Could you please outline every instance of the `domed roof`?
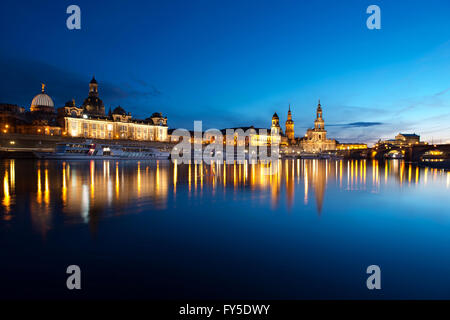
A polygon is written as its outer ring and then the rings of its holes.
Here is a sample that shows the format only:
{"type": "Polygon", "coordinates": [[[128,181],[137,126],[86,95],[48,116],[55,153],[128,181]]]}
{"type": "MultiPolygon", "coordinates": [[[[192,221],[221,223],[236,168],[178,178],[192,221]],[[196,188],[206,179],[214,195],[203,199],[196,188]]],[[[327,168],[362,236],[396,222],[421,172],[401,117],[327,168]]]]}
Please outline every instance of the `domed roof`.
{"type": "Polygon", "coordinates": [[[52,99],[45,92],[45,86],[46,85],[42,84],[42,92],[34,97],[31,103],[31,107],[30,108],[32,112],[37,111],[46,111],[46,112],[50,111],[54,111],[54,103],[52,99]]]}
{"type": "Polygon", "coordinates": [[[43,106],[48,107],[54,107],[54,103],[52,99],[46,94],[44,93],[43,93],[36,95],[33,99],[31,105],[33,107],[43,106]]]}
{"type": "Polygon", "coordinates": [[[151,118],[162,117],[162,113],[160,112],[154,112],[151,116],[151,118]]]}
{"type": "Polygon", "coordinates": [[[127,114],[125,110],[120,106],[119,106],[115,108],[112,113],[115,114],[125,115],[127,114]]]}

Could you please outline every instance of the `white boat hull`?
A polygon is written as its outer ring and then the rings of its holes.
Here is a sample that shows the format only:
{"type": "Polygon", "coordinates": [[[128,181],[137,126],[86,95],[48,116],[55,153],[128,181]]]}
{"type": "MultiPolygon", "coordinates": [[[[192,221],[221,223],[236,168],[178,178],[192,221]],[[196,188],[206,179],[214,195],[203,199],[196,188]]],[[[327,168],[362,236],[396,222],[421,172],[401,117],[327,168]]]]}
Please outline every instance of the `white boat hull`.
{"type": "Polygon", "coordinates": [[[117,156],[95,155],[90,155],[92,156],[87,155],[67,154],[48,153],[42,152],[34,152],[35,156],[40,159],[57,160],[168,160],[171,153],[162,153],[161,155],[149,156],[117,156]]]}
{"type": "Polygon", "coordinates": [[[148,147],[115,145],[116,144],[94,144],[89,141],[82,143],[60,143],[56,145],[55,152],[42,152],[38,151],[34,152],[35,156],[40,159],[69,160],[166,160],[170,158],[170,153],[161,151],[155,148],[148,147]]]}

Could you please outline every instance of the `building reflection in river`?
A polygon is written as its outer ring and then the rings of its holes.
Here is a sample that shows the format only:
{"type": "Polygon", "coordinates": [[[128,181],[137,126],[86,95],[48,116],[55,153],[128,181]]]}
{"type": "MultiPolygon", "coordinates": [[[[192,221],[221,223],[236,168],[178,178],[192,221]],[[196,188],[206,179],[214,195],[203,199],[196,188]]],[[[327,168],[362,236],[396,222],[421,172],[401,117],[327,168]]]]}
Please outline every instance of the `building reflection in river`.
{"type": "Polygon", "coordinates": [[[127,162],[105,161],[75,162],[6,160],[1,163],[0,174],[3,179],[2,188],[1,217],[3,221],[10,221],[21,212],[29,212],[31,223],[35,229],[45,235],[59,215],[63,214],[64,223],[88,223],[94,232],[99,221],[106,217],[136,212],[127,208],[131,206],[145,208],[142,210],[166,210],[169,203],[176,202],[179,196],[187,195],[187,199],[207,197],[216,197],[219,193],[236,198],[243,189],[252,195],[251,201],[264,201],[265,197],[260,195],[267,194],[273,211],[285,204],[289,211],[294,207],[314,205],[318,214],[322,212],[325,201],[327,188],[332,187],[342,191],[350,192],[364,190],[377,194],[384,185],[395,185],[412,187],[420,183],[425,186],[431,182],[435,183],[441,180],[446,188],[450,188],[450,172],[438,169],[420,168],[412,164],[397,160],[381,162],[376,160],[280,160],[272,165],[266,163],[250,164],[246,162],[226,165],[214,163],[210,164],[192,163],[188,165],[180,165],[167,162],[127,162]]]}

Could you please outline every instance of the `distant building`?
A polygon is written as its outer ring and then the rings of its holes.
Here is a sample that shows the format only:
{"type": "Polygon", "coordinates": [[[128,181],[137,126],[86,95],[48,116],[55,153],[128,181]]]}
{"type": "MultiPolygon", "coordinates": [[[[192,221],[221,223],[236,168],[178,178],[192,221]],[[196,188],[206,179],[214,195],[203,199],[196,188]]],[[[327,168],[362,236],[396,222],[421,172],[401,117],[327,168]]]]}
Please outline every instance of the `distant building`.
{"type": "Polygon", "coordinates": [[[420,136],[414,133],[412,134],[405,134],[399,133],[395,138],[396,141],[401,144],[409,144],[407,145],[415,144],[419,144],[420,142],[420,136]]]}
{"type": "Polygon", "coordinates": [[[278,117],[277,113],[274,113],[272,117],[271,132],[271,134],[277,135],[281,135],[282,134],[282,130],[279,123],[279,115],[278,117]]]}
{"type": "Polygon", "coordinates": [[[273,143],[273,144],[286,142],[286,139],[283,139],[284,137],[282,129],[280,126],[279,122],[279,118],[276,112],[274,114],[272,118],[272,123],[270,132],[270,136],[268,136],[269,142],[269,144],[273,143]]]}
{"type": "Polygon", "coordinates": [[[26,118],[25,108],[21,107],[17,105],[9,104],[0,104],[0,127],[2,133],[15,133],[16,129],[16,126],[22,124],[26,122],[26,118]]]}
{"type": "Polygon", "coordinates": [[[84,101],[82,107],[77,107],[74,101],[66,103],[66,105],[58,110],[59,120],[63,129],[63,134],[68,136],[101,139],[119,139],[132,140],[155,141],[166,141],[168,138],[167,117],[163,117],[161,113],[153,113],[150,117],[143,120],[133,118],[130,113],[120,106],[117,107],[106,115],[103,101],[99,98],[98,83],[94,76],[89,85],[89,95],[84,101]]]}
{"type": "Polygon", "coordinates": [[[383,139],[385,140],[380,139],[375,146],[384,146],[382,145],[390,146],[394,146],[398,147],[403,146],[422,145],[427,144],[426,142],[421,142],[420,139],[420,135],[418,135],[414,133],[412,134],[400,133],[394,138],[396,139],[383,139]]]}
{"type": "Polygon", "coordinates": [[[32,100],[29,112],[25,112],[25,121],[21,122],[20,124],[16,123],[15,128],[15,133],[25,134],[52,135],[60,135],[62,130],[61,129],[57,122],[57,116],[52,98],[46,93],[45,88],[46,88],[45,84],[41,84],[41,93],[37,94],[32,100]]]}
{"type": "MultiPolygon", "coordinates": [[[[227,128],[235,131],[234,137],[232,143],[236,145],[244,145],[262,146],[276,144],[280,144],[282,145],[287,143],[287,139],[283,134],[282,129],[279,123],[279,118],[276,112],[272,117],[270,129],[264,128],[255,128],[254,126],[244,127],[227,128]],[[244,139],[239,141],[238,137],[237,130],[241,130],[245,133],[250,132],[247,130],[254,130],[254,132],[244,139]]],[[[221,129],[224,139],[224,143],[226,140],[226,129],[221,129]]],[[[230,144],[230,141],[227,142],[230,144]]]]}
{"type": "Polygon", "coordinates": [[[91,115],[104,116],[105,114],[105,108],[103,102],[99,97],[98,88],[98,84],[94,76],[90,82],[89,85],[89,92],[88,96],[84,101],[82,107],[84,113],[91,115]]]}
{"type": "Polygon", "coordinates": [[[367,144],[359,143],[337,143],[336,148],[336,150],[363,150],[368,148],[367,144]]]}
{"type": "Polygon", "coordinates": [[[19,106],[8,104],[0,104],[0,121],[1,133],[37,134],[44,135],[61,135],[71,137],[93,138],[100,139],[123,139],[149,141],[167,141],[167,118],[160,113],[154,113],[144,120],[134,118],[120,106],[111,111],[106,116],[104,102],[99,98],[98,84],[94,76],[89,84],[89,93],[82,106],[77,106],[74,100],[69,101],[56,111],[53,100],[45,91],[45,85],[42,84],[41,92],[34,97],[30,106],[30,112],[19,106]]]}
{"type": "Polygon", "coordinates": [[[222,129],[221,132],[223,136],[224,142],[225,144],[232,145],[246,146],[250,145],[255,146],[265,146],[270,145],[280,140],[279,136],[275,136],[275,141],[272,140],[271,130],[266,128],[256,128],[252,126],[247,127],[238,127],[222,129]],[[228,138],[227,142],[227,130],[233,130],[234,134],[232,139],[228,138]],[[242,129],[243,134],[250,133],[249,135],[244,138],[239,139],[238,133],[242,129]]]}
{"type": "Polygon", "coordinates": [[[301,149],[305,152],[315,153],[319,152],[332,150],[336,150],[336,141],[334,140],[327,139],[327,132],[325,129],[324,120],[322,114],[322,108],[319,100],[316,112],[316,118],[314,122],[314,129],[308,129],[305,136],[300,141],[301,149]]]}

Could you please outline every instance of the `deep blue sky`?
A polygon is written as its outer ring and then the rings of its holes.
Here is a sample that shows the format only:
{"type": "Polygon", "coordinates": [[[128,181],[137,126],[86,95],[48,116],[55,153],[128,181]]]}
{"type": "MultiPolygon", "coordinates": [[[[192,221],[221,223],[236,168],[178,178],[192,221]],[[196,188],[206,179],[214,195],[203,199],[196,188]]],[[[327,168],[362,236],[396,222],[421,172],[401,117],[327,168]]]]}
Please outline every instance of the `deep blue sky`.
{"type": "Polygon", "coordinates": [[[450,0],[415,0],[279,1],[221,1],[217,0],[191,1],[6,1],[0,3],[1,40],[0,45],[0,101],[29,107],[32,97],[40,91],[40,82],[45,82],[58,108],[74,97],[79,105],[87,95],[89,81],[94,73],[99,83],[101,96],[107,108],[120,105],[137,117],[146,117],[157,110],[168,116],[169,126],[191,128],[194,120],[204,120],[204,128],[254,125],[258,127],[269,127],[272,114],[276,111],[284,124],[290,102],[297,135],[303,135],[307,127],[313,126],[317,101],[321,99],[329,135],[341,141],[374,141],[381,137],[391,137],[400,131],[420,133],[425,140],[450,141],[450,0]],[[75,3],[81,7],[81,30],[71,31],[66,28],[66,7],[75,3]],[[366,9],[372,3],[381,7],[382,30],[368,30],[366,26],[366,9]]]}

